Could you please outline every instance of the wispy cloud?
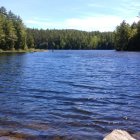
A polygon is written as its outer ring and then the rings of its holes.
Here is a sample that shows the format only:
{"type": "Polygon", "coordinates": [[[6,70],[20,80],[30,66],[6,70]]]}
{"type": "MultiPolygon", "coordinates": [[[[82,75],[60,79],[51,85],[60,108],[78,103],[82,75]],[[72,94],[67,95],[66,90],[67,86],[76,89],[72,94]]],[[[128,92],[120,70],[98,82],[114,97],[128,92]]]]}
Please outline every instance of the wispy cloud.
{"type": "Polygon", "coordinates": [[[99,0],[100,1],[96,2],[93,0],[89,0],[89,4],[87,1],[84,6],[84,8],[82,4],[78,7],[73,5],[72,8],[74,8],[70,11],[65,8],[60,8],[58,11],[58,15],[56,12],[53,16],[49,16],[49,18],[40,18],[33,18],[25,21],[26,25],[29,27],[39,28],[48,29],[46,28],[53,29],[76,29],[80,30],[93,31],[97,30],[102,31],[111,31],[115,30],[115,27],[121,23],[124,20],[130,24],[139,20],[137,16],[140,11],[140,4],[139,0],[120,0],[116,1],[108,0],[108,2],[103,1],[99,0]],[[61,11],[59,10],[62,9],[61,11]]]}
{"type": "Polygon", "coordinates": [[[0,0],[1,4],[1,5],[5,6],[9,11],[11,9],[14,13],[20,15],[23,19],[24,22],[27,27],[35,28],[52,29],[56,28],[57,29],[75,29],[91,31],[94,30],[106,31],[110,31],[114,30],[117,25],[119,25],[122,20],[126,20],[128,23],[132,23],[134,21],[138,21],[138,20],[137,16],[140,11],[140,0],[86,0],[76,0],[72,2],[73,1],[67,0],[39,0],[41,1],[35,0],[31,0],[27,2],[25,2],[25,0],[16,1],[18,0],[8,0],[12,2],[8,2],[5,0],[0,0]],[[34,18],[31,17],[36,17],[34,18]]]}
{"type": "MultiPolygon", "coordinates": [[[[89,31],[93,31],[97,30],[102,31],[111,31],[115,30],[115,27],[121,23],[123,19],[118,16],[114,16],[108,15],[109,16],[101,15],[99,16],[89,17],[81,18],[75,18],[65,19],[65,20],[60,22],[52,21],[48,20],[48,21],[44,19],[45,20],[40,20],[36,18],[36,19],[31,20],[27,20],[26,22],[27,26],[31,27],[47,29],[47,28],[52,29],[75,29],[89,31]]],[[[135,17],[134,19],[132,18],[128,18],[125,20],[129,23],[131,23],[135,21],[138,21],[138,18],[135,17]]]]}
{"type": "Polygon", "coordinates": [[[115,9],[119,11],[122,15],[126,15],[130,17],[131,16],[135,16],[139,13],[140,9],[140,2],[137,0],[122,0],[122,2],[120,6],[121,7],[116,7],[115,9]]]}

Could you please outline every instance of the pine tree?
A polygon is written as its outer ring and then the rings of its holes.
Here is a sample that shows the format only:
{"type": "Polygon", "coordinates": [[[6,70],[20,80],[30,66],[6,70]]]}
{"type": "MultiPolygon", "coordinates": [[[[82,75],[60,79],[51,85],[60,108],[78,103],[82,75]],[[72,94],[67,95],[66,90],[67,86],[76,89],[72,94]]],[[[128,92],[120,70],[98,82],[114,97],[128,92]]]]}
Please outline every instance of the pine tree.
{"type": "Polygon", "coordinates": [[[27,49],[26,38],[26,30],[23,24],[21,19],[19,17],[18,19],[15,23],[16,33],[18,38],[17,39],[16,45],[15,48],[18,49],[24,49],[22,50],[27,49]]]}
{"type": "Polygon", "coordinates": [[[33,37],[30,33],[27,33],[27,44],[28,48],[35,48],[34,42],[34,38],[33,37]]]}
{"type": "Polygon", "coordinates": [[[121,25],[117,27],[115,34],[115,39],[116,49],[119,50],[127,50],[128,49],[129,41],[131,37],[131,28],[129,24],[128,24],[124,21],[120,24],[121,25]]]}
{"type": "Polygon", "coordinates": [[[1,13],[0,15],[0,49],[6,49],[4,48],[5,46],[5,35],[4,30],[3,27],[4,29],[4,24],[5,18],[1,13]]]}
{"type": "Polygon", "coordinates": [[[6,50],[11,50],[15,49],[14,46],[15,48],[15,44],[17,40],[17,36],[16,33],[12,20],[7,19],[5,23],[5,27],[4,30],[6,37],[5,36],[6,46],[6,50]]]}

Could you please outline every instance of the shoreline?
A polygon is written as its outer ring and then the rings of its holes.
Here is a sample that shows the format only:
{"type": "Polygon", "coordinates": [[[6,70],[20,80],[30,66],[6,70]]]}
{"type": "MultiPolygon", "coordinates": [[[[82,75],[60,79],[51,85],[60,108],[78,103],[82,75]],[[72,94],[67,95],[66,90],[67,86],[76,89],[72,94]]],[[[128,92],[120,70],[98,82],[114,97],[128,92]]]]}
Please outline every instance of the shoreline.
{"type": "Polygon", "coordinates": [[[40,49],[29,49],[23,50],[19,49],[21,50],[0,50],[0,54],[5,53],[27,53],[40,52],[48,52],[48,50],[40,49]]]}
{"type": "MultiPolygon", "coordinates": [[[[135,134],[131,134],[126,131],[122,130],[118,130],[116,129],[114,130],[105,136],[105,138],[103,135],[103,140],[140,140],[140,132],[135,134]]],[[[14,131],[16,132],[8,131],[0,130],[0,140],[28,140],[26,139],[35,140],[40,139],[39,136],[30,135],[30,134],[21,133],[14,131]]],[[[63,140],[63,136],[54,136],[50,137],[51,139],[56,140],[63,140]]],[[[46,138],[47,140],[47,137],[46,138]]]]}

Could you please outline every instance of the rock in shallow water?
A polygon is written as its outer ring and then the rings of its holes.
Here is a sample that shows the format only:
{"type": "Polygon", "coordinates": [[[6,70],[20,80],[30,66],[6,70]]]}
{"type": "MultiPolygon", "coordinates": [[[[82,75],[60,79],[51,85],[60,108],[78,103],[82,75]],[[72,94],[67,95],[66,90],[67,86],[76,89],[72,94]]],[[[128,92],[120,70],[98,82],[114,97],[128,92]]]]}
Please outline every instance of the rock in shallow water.
{"type": "Polygon", "coordinates": [[[131,136],[128,132],[121,130],[115,130],[113,131],[104,138],[103,140],[137,140],[131,136]]]}
{"type": "Polygon", "coordinates": [[[136,133],[132,135],[136,140],[140,140],[140,132],[136,133]]]}

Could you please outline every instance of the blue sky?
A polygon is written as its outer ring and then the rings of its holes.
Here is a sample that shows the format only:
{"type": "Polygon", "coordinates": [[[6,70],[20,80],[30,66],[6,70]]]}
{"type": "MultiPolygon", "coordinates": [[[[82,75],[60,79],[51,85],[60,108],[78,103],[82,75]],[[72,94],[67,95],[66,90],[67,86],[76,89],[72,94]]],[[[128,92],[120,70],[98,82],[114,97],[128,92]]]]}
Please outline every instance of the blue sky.
{"type": "Polygon", "coordinates": [[[0,0],[0,6],[4,6],[7,10],[11,10],[16,14],[20,15],[23,20],[24,24],[28,27],[34,28],[53,29],[75,29],[89,31],[93,31],[97,30],[102,31],[113,31],[117,25],[119,25],[122,20],[126,20],[129,24],[135,21],[139,21],[137,16],[140,11],[140,0],[0,0]]]}

